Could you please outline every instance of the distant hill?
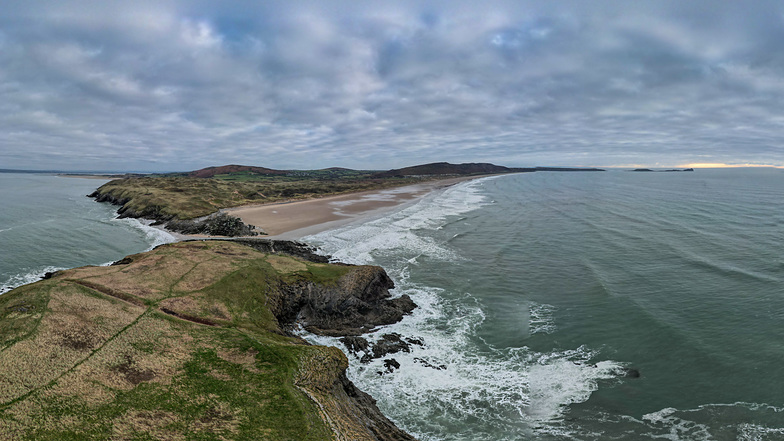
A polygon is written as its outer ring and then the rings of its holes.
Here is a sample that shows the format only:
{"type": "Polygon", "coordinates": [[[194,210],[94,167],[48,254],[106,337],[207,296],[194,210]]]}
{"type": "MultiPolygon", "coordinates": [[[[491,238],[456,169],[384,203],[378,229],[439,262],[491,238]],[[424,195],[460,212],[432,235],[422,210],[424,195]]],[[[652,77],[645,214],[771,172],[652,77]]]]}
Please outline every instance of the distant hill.
{"type": "Polygon", "coordinates": [[[264,176],[294,176],[318,178],[360,178],[382,179],[398,177],[435,176],[461,176],[487,174],[516,173],[542,171],[604,171],[596,168],[543,167],[523,168],[513,168],[487,163],[471,163],[453,164],[446,162],[437,162],[378,172],[353,170],[339,167],[334,167],[318,170],[279,170],[262,167],[237,165],[230,165],[209,167],[185,173],[187,177],[210,178],[221,175],[244,174],[250,174],[264,176]]]}
{"type": "Polygon", "coordinates": [[[226,166],[209,167],[187,173],[187,175],[191,177],[206,178],[210,178],[216,175],[221,175],[240,172],[247,172],[262,175],[284,175],[290,172],[287,171],[278,170],[262,167],[235,165],[224,165],[226,166]]]}
{"type": "Polygon", "coordinates": [[[453,164],[445,162],[439,162],[389,170],[374,174],[373,177],[382,178],[401,176],[449,175],[495,174],[500,173],[525,172],[536,171],[532,168],[512,168],[486,163],[473,163],[453,164]]]}
{"type": "Polygon", "coordinates": [[[596,168],[543,167],[523,168],[513,168],[486,163],[473,163],[453,164],[445,162],[438,162],[390,170],[374,174],[372,177],[377,178],[383,178],[407,176],[461,175],[493,174],[508,173],[517,173],[541,171],[605,171],[596,168]]]}

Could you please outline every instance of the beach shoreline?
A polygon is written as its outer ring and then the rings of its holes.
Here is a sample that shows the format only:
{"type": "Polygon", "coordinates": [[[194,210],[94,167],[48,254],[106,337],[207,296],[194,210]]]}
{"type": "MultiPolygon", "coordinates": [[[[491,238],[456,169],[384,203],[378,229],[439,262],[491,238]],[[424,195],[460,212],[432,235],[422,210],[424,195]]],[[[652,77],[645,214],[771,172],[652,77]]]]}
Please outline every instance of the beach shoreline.
{"type": "Polygon", "coordinates": [[[486,177],[490,174],[458,177],[425,182],[401,187],[366,191],[306,200],[280,203],[248,205],[220,210],[222,212],[240,219],[246,224],[255,226],[266,233],[265,238],[287,240],[298,240],[304,237],[355,223],[362,223],[382,216],[416,202],[433,192],[442,190],[459,183],[486,177]]]}

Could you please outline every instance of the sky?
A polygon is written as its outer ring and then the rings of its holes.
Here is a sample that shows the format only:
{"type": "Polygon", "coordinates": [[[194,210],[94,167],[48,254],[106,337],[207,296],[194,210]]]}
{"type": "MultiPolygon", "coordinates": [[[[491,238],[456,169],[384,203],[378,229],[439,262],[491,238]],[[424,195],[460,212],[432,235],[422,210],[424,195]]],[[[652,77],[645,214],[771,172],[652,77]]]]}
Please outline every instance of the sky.
{"type": "Polygon", "coordinates": [[[510,166],[676,167],[696,164],[784,166],[784,3],[771,1],[443,1],[135,1],[4,0],[0,13],[0,168],[138,171],[185,171],[214,165],[239,164],[285,169],[312,169],[338,166],[359,169],[388,169],[436,161],[487,162],[510,166]]]}

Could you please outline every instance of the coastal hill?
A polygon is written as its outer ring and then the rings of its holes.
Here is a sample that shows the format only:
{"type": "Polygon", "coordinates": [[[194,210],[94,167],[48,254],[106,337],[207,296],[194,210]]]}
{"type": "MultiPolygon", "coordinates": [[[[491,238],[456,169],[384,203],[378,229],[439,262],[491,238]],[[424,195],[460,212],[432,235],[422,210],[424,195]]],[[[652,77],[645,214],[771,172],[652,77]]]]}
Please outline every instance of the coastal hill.
{"type": "Polygon", "coordinates": [[[158,247],[150,252],[129,256],[111,266],[78,268],[50,274],[45,280],[19,287],[0,297],[0,440],[128,439],[271,440],[414,440],[379,413],[373,399],[356,388],[346,377],[347,359],[338,348],[309,345],[291,333],[295,319],[315,333],[352,336],[379,325],[395,322],[415,306],[406,296],[390,300],[391,281],[380,267],[327,264],[325,257],[311,254],[308,248],[289,242],[246,240],[181,242],[158,247]]]}
{"type": "Polygon", "coordinates": [[[569,172],[582,171],[603,171],[605,170],[594,168],[548,167],[518,168],[513,168],[495,165],[490,163],[473,163],[453,164],[445,162],[438,162],[390,170],[383,172],[375,173],[372,177],[385,178],[397,177],[426,176],[457,176],[489,174],[522,173],[541,171],[569,172]]]}
{"type": "Polygon", "coordinates": [[[287,171],[271,169],[262,167],[235,165],[227,165],[223,166],[209,167],[194,171],[188,172],[186,176],[201,178],[211,178],[217,175],[227,175],[237,173],[245,172],[258,175],[282,175],[287,174],[287,171]]]}
{"type": "Polygon", "coordinates": [[[473,163],[453,164],[445,162],[438,162],[390,170],[374,174],[373,177],[383,178],[411,176],[446,175],[498,174],[503,173],[526,172],[531,172],[536,170],[533,168],[510,168],[487,163],[473,163]]]}

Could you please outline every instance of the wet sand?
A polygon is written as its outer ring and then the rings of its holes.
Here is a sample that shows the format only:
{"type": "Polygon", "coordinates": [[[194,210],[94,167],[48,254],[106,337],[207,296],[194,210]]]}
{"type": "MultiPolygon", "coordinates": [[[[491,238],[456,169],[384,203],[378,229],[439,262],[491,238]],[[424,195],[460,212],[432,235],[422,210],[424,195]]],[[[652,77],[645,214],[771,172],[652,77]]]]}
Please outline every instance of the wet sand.
{"type": "Polygon", "coordinates": [[[355,222],[360,222],[380,216],[405,204],[413,203],[433,191],[445,188],[460,182],[477,178],[483,176],[473,176],[447,179],[394,188],[361,192],[295,202],[244,206],[224,210],[227,214],[240,218],[244,223],[255,226],[267,233],[269,238],[282,239],[297,239],[355,222]]]}

